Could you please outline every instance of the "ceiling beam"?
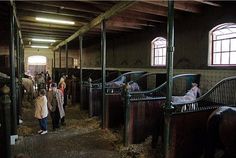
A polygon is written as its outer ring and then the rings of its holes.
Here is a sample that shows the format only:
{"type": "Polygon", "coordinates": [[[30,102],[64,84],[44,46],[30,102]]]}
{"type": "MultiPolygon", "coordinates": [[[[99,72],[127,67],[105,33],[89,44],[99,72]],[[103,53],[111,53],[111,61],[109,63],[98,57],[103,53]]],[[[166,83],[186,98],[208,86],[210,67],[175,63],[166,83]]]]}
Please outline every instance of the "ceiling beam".
{"type": "MultiPolygon", "coordinates": [[[[174,4],[174,8],[178,10],[189,12],[195,13],[199,13],[200,12],[200,8],[198,6],[194,4],[190,1],[176,1],[174,4]]],[[[166,7],[167,9],[168,5],[168,1],[164,0],[153,1],[149,1],[141,0],[143,1],[139,3],[146,3],[159,6],[166,7]]]]}
{"type": "Polygon", "coordinates": [[[18,10],[33,11],[33,12],[42,13],[50,14],[54,15],[58,15],[72,17],[81,18],[86,20],[90,20],[94,18],[94,14],[90,13],[87,13],[75,11],[62,9],[59,9],[55,7],[39,6],[41,5],[31,4],[23,4],[26,2],[18,2],[16,6],[18,10]]]}
{"type": "Polygon", "coordinates": [[[166,23],[167,17],[163,16],[159,16],[146,13],[137,12],[137,11],[126,10],[125,12],[122,12],[118,15],[116,16],[123,17],[130,19],[134,19],[133,17],[136,17],[134,18],[138,20],[142,20],[150,22],[159,23],[166,23]]]}
{"type": "Polygon", "coordinates": [[[221,7],[221,5],[213,2],[211,2],[204,0],[193,0],[197,2],[198,2],[209,5],[217,7],[221,7]]]}
{"type": "Polygon", "coordinates": [[[148,3],[137,2],[137,3],[133,5],[133,6],[128,9],[129,10],[135,11],[143,13],[146,13],[154,15],[163,16],[167,16],[167,8],[161,6],[146,4],[148,3]]]}
{"type": "Polygon", "coordinates": [[[60,48],[58,47],[62,46],[71,41],[80,35],[83,34],[99,24],[104,20],[108,19],[118,13],[124,10],[135,3],[136,2],[130,1],[122,1],[116,4],[104,13],[101,14],[86,25],[82,27],[72,35],[68,38],[63,41],[54,48],[54,50],[60,48]]]}
{"type": "Polygon", "coordinates": [[[55,29],[53,28],[60,29],[75,30],[79,29],[78,28],[78,27],[69,26],[59,25],[50,24],[42,23],[35,23],[22,20],[21,21],[21,25],[28,26],[32,26],[41,27],[55,29]]]}
{"type": "Polygon", "coordinates": [[[40,33],[44,34],[45,37],[47,37],[47,35],[54,35],[65,36],[67,37],[71,34],[69,33],[62,33],[58,32],[60,33],[56,32],[47,31],[39,30],[34,30],[26,29],[22,28],[22,31],[26,33],[32,33],[32,34],[36,33],[40,33]]]}
{"type": "Polygon", "coordinates": [[[57,29],[53,28],[52,30],[52,28],[40,27],[30,26],[22,25],[21,28],[24,29],[33,30],[37,30],[41,31],[39,30],[46,31],[56,32],[60,33],[58,32],[63,33],[71,33],[69,34],[74,33],[74,30],[62,29],[57,29]]]}
{"type": "Polygon", "coordinates": [[[75,1],[77,2],[71,1],[65,1],[67,2],[61,1],[48,1],[44,3],[35,1],[28,1],[27,3],[35,4],[39,5],[52,7],[56,7],[63,10],[64,9],[68,10],[79,11],[91,13],[98,15],[102,12],[103,12],[102,10],[95,6],[95,5],[84,2],[75,1]]]}
{"type": "Polygon", "coordinates": [[[59,15],[56,15],[44,13],[39,13],[32,11],[27,11],[18,9],[18,13],[17,16],[22,18],[31,19],[31,21],[33,20],[34,22],[38,22],[34,19],[37,17],[45,17],[55,19],[61,19],[73,21],[75,22],[75,26],[78,25],[83,25],[88,23],[89,21],[90,20],[85,20],[81,18],[72,17],[68,17],[59,15]]]}

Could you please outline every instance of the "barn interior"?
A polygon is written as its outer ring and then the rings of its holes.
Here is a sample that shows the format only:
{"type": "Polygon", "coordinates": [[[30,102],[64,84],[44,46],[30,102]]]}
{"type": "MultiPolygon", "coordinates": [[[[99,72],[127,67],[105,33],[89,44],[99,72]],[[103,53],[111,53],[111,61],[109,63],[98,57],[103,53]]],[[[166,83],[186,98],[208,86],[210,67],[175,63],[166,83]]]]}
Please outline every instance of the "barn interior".
{"type": "MultiPolygon", "coordinates": [[[[68,157],[153,157],[178,158],[225,157],[230,158],[235,156],[236,138],[230,135],[236,125],[235,115],[228,126],[226,126],[228,138],[220,137],[221,141],[220,147],[216,142],[218,138],[209,136],[209,117],[214,110],[222,106],[235,106],[236,100],[236,20],[236,1],[215,1],[201,0],[179,1],[171,0],[107,1],[92,1],[88,0],[78,1],[10,1],[0,1],[0,33],[2,37],[0,41],[0,71],[1,83],[0,136],[4,141],[0,142],[0,157],[9,158],[21,154],[34,158],[43,157],[57,158],[68,157]],[[47,72],[51,79],[49,84],[45,83],[45,89],[50,90],[50,82],[59,83],[61,76],[66,75],[70,80],[71,86],[66,109],[67,126],[58,131],[49,130],[45,137],[38,135],[36,131],[38,125],[34,117],[34,103],[21,96],[26,95],[25,91],[20,91],[23,86],[22,78],[30,77],[36,80],[38,75],[47,72]],[[174,103],[171,96],[185,96],[192,87],[194,82],[201,91],[194,99],[183,103],[174,103]],[[148,147],[148,152],[135,153],[136,148],[133,144],[148,147]],[[112,81],[116,83],[121,80],[124,75],[126,81],[122,87],[113,87],[112,81]],[[135,82],[139,84],[138,93],[126,88],[135,82]],[[215,144],[213,154],[208,152],[208,145],[215,144]],[[21,130],[27,128],[34,128],[27,135],[21,130]],[[71,131],[72,127],[80,132],[71,131]],[[64,141],[57,140],[60,136],[64,141]],[[211,138],[210,144],[207,136],[211,138]],[[162,92],[162,87],[166,88],[162,92]],[[144,143],[149,140],[149,144],[144,143]],[[44,150],[40,148],[48,148],[44,150]]],[[[40,85],[34,85],[34,89],[38,92],[40,85]]],[[[51,128],[50,116],[48,114],[49,128],[51,128]]]]}

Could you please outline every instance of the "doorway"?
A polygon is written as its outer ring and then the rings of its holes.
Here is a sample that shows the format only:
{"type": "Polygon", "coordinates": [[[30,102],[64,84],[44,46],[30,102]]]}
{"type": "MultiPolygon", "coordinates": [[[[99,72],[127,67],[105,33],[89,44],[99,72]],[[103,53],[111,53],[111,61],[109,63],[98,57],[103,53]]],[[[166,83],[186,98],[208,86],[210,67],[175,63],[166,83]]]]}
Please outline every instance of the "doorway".
{"type": "Polygon", "coordinates": [[[32,56],[28,57],[28,66],[27,71],[29,75],[34,76],[37,74],[41,73],[41,72],[45,73],[46,72],[47,58],[45,56],[41,56],[35,55],[36,56],[32,56]]]}

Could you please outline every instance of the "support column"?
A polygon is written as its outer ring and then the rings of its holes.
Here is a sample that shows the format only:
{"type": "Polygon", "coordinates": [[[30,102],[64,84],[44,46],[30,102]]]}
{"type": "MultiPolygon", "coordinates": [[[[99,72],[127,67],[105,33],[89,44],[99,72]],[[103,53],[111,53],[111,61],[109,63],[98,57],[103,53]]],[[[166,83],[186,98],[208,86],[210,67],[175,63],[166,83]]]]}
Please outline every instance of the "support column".
{"type": "Polygon", "coordinates": [[[171,143],[170,136],[170,127],[171,115],[174,109],[171,102],[172,96],[173,78],[173,63],[174,45],[174,0],[169,0],[168,3],[168,12],[167,31],[167,38],[168,42],[167,49],[167,89],[167,97],[166,104],[164,108],[165,116],[164,138],[164,150],[165,158],[169,158],[170,156],[170,141],[171,143]]]}
{"type": "Polygon", "coordinates": [[[55,66],[56,68],[55,64],[56,66],[55,62],[56,63],[55,59],[56,61],[55,53],[56,55],[56,51],[54,51],[53,54],[53,66],[52,73],[53,81],[55,81],[55,66]]]}
{"type": "Polygon", "coordinates": [[[107,128],[107,109],[105,101],[105,90],[106,74],[106,32],[105,21],[103,20],[101,24],[101,56],[102,72],[102,110],[103,108],[102,113],[102,129],[107,128]]]}
{"type": "Polygon", "coordinates": [[[17,97],[16,97],[18,102],[17,103],[17,124],[19,124],[19,120],[21,119],[21,109],[22,101],[21,103],[22,96],[21,98],[22,94],[21,96],[22,92],[21,94],[22,80],[21,71],[20,67],[21,63],[20,54],[21,49],[20,46],[21,48],[20,42],[19,31],[17,31],[16,36],[17,34],[16,38],[16,42],[17,42],[16,46],[16,50],[17,66],[17,74],[18,78],[17,87],[17,97]]]}
{"type": "Polygon", "coordinates": [[[61,70],[61,46],[59,49],[59,67],[61,70]]]}
{"type": "Polygon", "coordinates": [[[82,59],[83,47],[82,43],[83,45],[83,36],[79,36],[79,40],[80,52],[80,106],[83,107],[83,106],[82,102],[83,104],[82,91],[82,84],[83,80],[82,69],[82,59]]]}
{"type": "Polygon", "coordinates": [[[68,77],[68,44],[67,42],[65,46],[66,60],[66,74],[68,77]]]}
{"type": "Polygon", "coordinates": [[[10,19],[10,43],[9,47],[10,55],[10,68],[11,90],[11,124],[11,135],[17,135],[17,118],[16,101],[16,87],[15,70],[15,52],[14,54],[15,48],[15,21],[13,13],[13,8],[11,8],[10,19]]]}

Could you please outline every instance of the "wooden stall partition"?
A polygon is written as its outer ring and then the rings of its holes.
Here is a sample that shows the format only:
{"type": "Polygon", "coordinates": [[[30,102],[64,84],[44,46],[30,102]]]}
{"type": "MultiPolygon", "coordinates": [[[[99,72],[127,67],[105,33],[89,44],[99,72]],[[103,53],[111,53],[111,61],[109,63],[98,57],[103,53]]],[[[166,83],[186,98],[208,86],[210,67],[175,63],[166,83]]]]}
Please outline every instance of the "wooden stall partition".
{"type": "Polygon", "coordinates": [[[124,108],[123,104],[122,95],[118,93],[116,93],[111,94],[106,94],[105,97],[106,102],[108,109],[108,123],[107,121],[108,128],[111,128],[116,129],[122,127],[124,124],[124,108]]]}
{"type": "Polygon", "coordinates": [[[131,109],[130,120],[129,141],[129,143],[134,144],[143,142],[148,136],[152,136],[156,131],[156,127],[160,127],[162,122],[162,106],[165,102],[164,98],[159,100],[141,101],[137,102],[133,102],[131,101],[130,105],[131,109]]]}
{"type": "Polygon", "coordinates": [[[170,142],[171,140],[170,158],[199,158],[204,152],[206,141],[206,133],[207,121],[209,116],[213,111],[215,109],[209,109],[205,110],[192,112],[186,112],[173,114],[171,117],[170,142]]]}
{"type": "Polygon", "coordinates": [[[90,96],[88,97],[92,99],[89,99],[89,106],[92,107],[92,116],[98,116],[100,117],[102,113],[102,109],[101,98],[102,93],[101,95],[101,88],[92,88],[91,91],[92,89],[91,93],[89,93],[90,96]]]}

